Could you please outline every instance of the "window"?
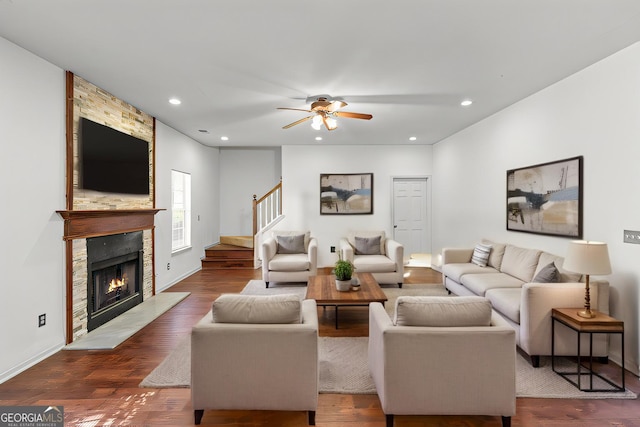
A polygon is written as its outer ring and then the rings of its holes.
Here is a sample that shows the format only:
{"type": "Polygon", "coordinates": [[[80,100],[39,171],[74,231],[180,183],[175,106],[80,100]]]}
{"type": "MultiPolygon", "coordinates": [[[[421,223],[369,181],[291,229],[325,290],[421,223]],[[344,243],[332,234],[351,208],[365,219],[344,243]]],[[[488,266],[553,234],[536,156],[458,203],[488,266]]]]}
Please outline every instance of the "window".
{"type": "Polygon", "coordinates": [[[190,247],[191,243],[191,174],[171,170],[171,184],[172,236],[172,252],[174,252],[190,247]]]}

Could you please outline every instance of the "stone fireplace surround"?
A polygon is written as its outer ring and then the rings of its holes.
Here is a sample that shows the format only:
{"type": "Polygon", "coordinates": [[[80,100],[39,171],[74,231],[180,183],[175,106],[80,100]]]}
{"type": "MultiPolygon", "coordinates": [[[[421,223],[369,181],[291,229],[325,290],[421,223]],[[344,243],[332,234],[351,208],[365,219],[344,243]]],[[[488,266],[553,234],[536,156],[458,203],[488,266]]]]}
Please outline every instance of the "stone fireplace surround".
{"type": "Polygon", "coordinates": [[[66,243],[67,273],[67,302],[66,306],[67,330],[67,344],[88,333],[87,324],[87,285],[88,277],[86,239],[92,237],[103,236],[135,231],[143,231],[143,282],[142,287],[143,299],[147,299],[154,295],[153,239],[154,215],[162,209],[135,209],[131,210],[57,211],[65,221],[64,228],[64,239],[66,243]]]}

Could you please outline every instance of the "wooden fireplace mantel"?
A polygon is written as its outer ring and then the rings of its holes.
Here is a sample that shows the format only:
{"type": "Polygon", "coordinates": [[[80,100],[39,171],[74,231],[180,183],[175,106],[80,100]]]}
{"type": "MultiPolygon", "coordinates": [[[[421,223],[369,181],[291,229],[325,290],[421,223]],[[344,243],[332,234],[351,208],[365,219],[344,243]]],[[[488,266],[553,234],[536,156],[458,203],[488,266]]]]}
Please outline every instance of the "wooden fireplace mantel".
{"type": "Polygon", "coordinates": [[[112,210],[62,210],[56,211],[64,220],[64,240],[92,237],[150,229],[154,228],[154,215],[158,212],[165,209],[116,209],[112,210]]]}

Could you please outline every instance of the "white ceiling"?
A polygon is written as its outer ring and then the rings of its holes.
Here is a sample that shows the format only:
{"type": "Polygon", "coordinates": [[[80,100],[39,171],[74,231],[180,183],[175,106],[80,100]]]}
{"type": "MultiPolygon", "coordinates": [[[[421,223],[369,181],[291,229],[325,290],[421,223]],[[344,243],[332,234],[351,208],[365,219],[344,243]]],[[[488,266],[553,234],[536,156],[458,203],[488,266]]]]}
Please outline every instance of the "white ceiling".
{"type": "Polygon", "coordinates": [[[0,35],[60,67],[73,72],[152,115],[164,123],[208,146],[271,146],[319,143],[313,138],[323,136],[322,144],[409,144],[408,137],[417,136],[417,145],[434,143],[607,56],[640,40],[640,0],[329,0],[59,0],[0,0],[0,35]],[[372,121],[340,118],[337,131],[314,131],[307,122],[283,131],[282,126],[305,117],[305,112],[276,110],[276,107],[307,108],[306,97],[320,94],[342,97],[349,105],[342,110],[373,114],[372,121]],[[180,107],[168,104],[171,96],[182,99],[180,107]],[[466,97],[475,101],[469,108],[458,105],[466,97]],[[222,135],[230,137],[228,142],[219,141],[222,135]]]}

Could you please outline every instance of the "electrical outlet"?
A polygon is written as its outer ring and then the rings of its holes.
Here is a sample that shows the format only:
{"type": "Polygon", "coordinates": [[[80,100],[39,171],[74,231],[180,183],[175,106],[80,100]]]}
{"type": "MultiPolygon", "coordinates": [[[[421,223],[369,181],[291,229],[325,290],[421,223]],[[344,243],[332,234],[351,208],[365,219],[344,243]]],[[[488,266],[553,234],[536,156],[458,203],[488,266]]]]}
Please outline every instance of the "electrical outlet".
{"type": "Polygon", "coordinates": [[[167,270],[170,270],[170,263],[167,263],[167,270]]]}
{"type": "Polygon", "coordinates": [[[330,252],[333,253],[335,253],[336,249],[335,246],[331,246],[330,248],[330,252]]]}
{"type": "Polygon", "coordinates": [[[624,240],[622,240],[626,243],[629,243],[640,244],[640,231],[624,230],[624,240]]]}
{"type": "Polygon", "coordinates": [[[46,314],[42,314],[38,316],[38,327],[41,327],[46,325],[46,314]]]}

